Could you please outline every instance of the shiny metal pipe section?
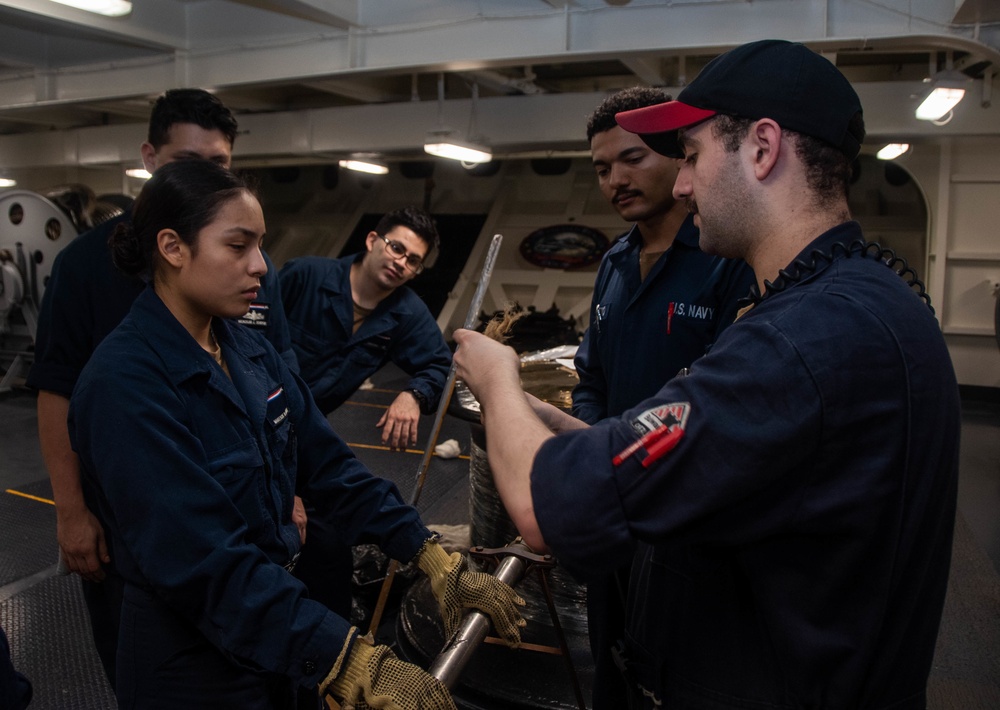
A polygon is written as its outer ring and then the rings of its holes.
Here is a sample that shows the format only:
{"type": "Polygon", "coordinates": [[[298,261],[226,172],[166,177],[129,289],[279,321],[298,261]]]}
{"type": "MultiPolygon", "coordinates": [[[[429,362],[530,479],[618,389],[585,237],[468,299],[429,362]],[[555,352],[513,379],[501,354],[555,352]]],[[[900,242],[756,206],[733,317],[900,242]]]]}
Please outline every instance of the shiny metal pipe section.
{"type": "MultiPolygon", "coordinates": [[[[485,447],[485,433],[480,425],[473,425],[470,446],[470,545],[488,548],[501,547],[520,534],[507,513],[496,487],[485,447]]],[[[557,565],[548,572],[549,587],[560,617],[562,628],[572,634],[587,635],[586,588],[565,569],[557,565]]],[[[521,584],[519,593],[527,603],[521,610],[522,615],[529,623],[551,628],[553,623],[544,590],[534,574],[521,584]]]]}
{"type": "MultiPolygon", "coordinates": [[[[456,365],[452,363],[438,406],[430,437],[417,473],[415,486],[409,502],[410,506],[416,506],[419,500],[434,449],[437,443],[444,418],[455,388],[456,378],[456,365]]],[[[496,261],[503,238],[501,234],[495,234],[490,245],[477,287],[463,325],[464,329],[473,329],[478,321],[479,314],[496,261]]]]}
{"type": "MultiPolygon", "coordinates": [[[[450,689],[458,680],[463,669],[487,636],[491,625],[490,617],[482,612],[473,609],[464,618],[454,638],[437,657],[429,669],[429,673],[438,679],[450,689]]],[[[526,574],[528,563],[522,558],[515,555],[511,555],[504,558],[499,564],[494,576],[512,587],[516,586],[526,574]]],[[[528,548],[521,543],[515,542],[507,547],[529,552],[528,548]]]]}

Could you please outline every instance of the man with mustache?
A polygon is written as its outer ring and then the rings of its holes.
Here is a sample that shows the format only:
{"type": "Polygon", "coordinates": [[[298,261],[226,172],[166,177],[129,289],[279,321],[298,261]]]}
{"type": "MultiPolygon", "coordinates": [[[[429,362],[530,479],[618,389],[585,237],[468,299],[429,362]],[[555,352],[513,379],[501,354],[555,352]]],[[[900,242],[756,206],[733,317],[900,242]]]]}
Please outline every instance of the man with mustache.
{"type": "Polygon", "coordinates": [[[588,120],[587,133],[600,190],[622,217],[635,225],[618,239],[602,260],[596,279],[588,329],[575,361],[581,384],[573,392],[573,415],[590,424],[619,413],[657,391],[665,382],[706,352],[722,330],[736,318],[737,301],[747,295],[754,276],[743,261],[710,256],[699,250],[698,231],[689,215],[688,202],[673,199],[672,191],[678,168],[679,150],[670,157],[653,152],[637,135],[624,131],[615,121],[615,113],[667,102],[671,97],[660,89],[635,86],[608,97],[588,120]]]}
{"type": "MultiPolygon", "coordinates": [[[[587,133],[600,190],[624,219],[635,223],[604,256],[596,280],[588,329],[574,362],[581,381],[573,393],[573,415],[589,424],[613,417],[656,393],[667,381],[707,351],[722,330],[735,320],[738,300],[747,295],[755,278],[745,262],[707,255],[699,249],[699,234],[685,201],[675,200],[672,192],[680,161],[651,150],[638,135],[624,131],[616,122],[615,113],[667,102],[671,97],[660,89],[635,86],[608,97],[588,120],[587,133]]],[[[624,707],[625,682],[613,662],[612,650],[623,636],[625,612],[623,597],[630,567],[628,563],[615,574],[588,579],[588,626],[596,667],[593,695],[594,709],[624,707]]]]}

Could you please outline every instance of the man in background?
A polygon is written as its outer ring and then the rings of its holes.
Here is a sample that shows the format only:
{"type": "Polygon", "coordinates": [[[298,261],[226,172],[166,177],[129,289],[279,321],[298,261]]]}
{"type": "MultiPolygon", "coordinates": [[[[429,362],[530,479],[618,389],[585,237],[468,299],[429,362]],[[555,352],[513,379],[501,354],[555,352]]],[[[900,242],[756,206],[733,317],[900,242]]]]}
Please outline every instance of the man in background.
{"type": "MultiPolygon", "coordinates": [[[[591,115],[586,129],[600,191],[631,226],[603,257],[596,279],[589,325],[574,362],[581,381],[573,393],[573,415],[589,424],[613,417],[656,393],[666,382],[707,352],[722,331],[735,320],[739,299],[746,297],[755,278],[745,262],[706,254],[699,249],[699,232],[684,201],[675,199],[672,192],[680,161],[679,146],[668,156],[656,152],[638,136],[621,128],[615,120],[616,113],[668,102],[671,97],[658,88],[635,87],[612,94],[591,115]]],[[[594,710],[624,707],[625,683],[613,660],[612,649],[623,640],[625,617],[625,596],[630,568],[628,563],[614,573],[588,579],[588,628],[595,661],[594,710]]]]}
{"type": "Polygon", "coordinates": [[[706,352],[719,335],[735,318],[739,300],[747,296],[754,276],[745,262],[705,254],[699,247],[699,233],[684,201],[674,199],[672,192],[679,165],[679,147],[666,156],[656,152],[634,134],[623,130],[616,122],[615,113],[667,102],[672,97],[657,88],[633,87],[609,96],[588,119],[587,135],[600,190],[624,220],[634,223],[604,256],[597,275],[587,331],[574,362],[581,381],[573,393],[573,415],[590,424],[615,415],[656,392],[669,379],[706,352]]]}
{"type": "MultiPolygon", "coordinates": [[[[366,237],[363,252],[338,259],[310,256],[291,259],[281,269],[280,284],[293,347],[303,378],[324,415],[340,407],[364,381],[391,360],[411,378],[377,423],[382,429],[382,442],[399,451],[416,444],[420,415],[435,411],[451,366],[451,354],[436,323],[425,304],[406,284],[423,271],[426,258],[440,242],[432,216],[417,207],[407,207],[385,214],[366,237]]],[[[324,580],[343,578],[339,570],[351,564],[350,548],[345,547],[336,531],[325,525],[306,502],[308,544],[303,548],[295,573],[310,589],[311,596],[337,612],[346,605],[349,616],[352,591],[347,588],[334,588],[324,580]]]]}
{"type": "Polygon", "coordinates": [[[362,253],[337,259],[311,256],[292,259],[281,269],[281,289],[293,345],[303,376],[322,412],[328,414],[340,406],[371,376],[391,360],[411,377],[405,389],[397,396],[377,425],[383,428],[382,442],[397,450],[416,444],[420,414],[434,412],[450,369],[451,355],[436,322],[425,304],[406,284],[420,274],[431,251],[440,244],[432,216],[417,207],[409,206],[385,214],[366,237],[362,253]]]}

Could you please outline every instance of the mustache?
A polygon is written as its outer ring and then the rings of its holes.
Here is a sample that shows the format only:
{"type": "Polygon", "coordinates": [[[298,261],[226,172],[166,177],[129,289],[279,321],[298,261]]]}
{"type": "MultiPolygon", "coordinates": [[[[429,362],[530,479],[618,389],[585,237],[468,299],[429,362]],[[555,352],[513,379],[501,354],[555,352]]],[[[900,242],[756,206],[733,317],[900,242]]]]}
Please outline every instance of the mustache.
{"type": "Polygon", "coordinates": [[[612,198],[612,203],[616,204],[622,199],[637,197],[642,195],[642,192],[638,190],[619,190],[621,191],[616,191],[612,198]]]}
{"type": "Polygon", "coordinates": [[[693,199],[685,199],[685,206],[689,212],[689,213],[694,214],[698,214],[698,209],[697,202],[693,199]]]}

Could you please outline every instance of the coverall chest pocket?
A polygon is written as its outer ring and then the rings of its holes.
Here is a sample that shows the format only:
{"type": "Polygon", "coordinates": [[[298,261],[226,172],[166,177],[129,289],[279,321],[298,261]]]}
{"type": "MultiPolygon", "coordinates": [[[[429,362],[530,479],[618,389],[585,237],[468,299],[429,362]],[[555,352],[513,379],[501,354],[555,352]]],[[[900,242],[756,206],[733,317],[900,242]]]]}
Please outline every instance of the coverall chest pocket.
{"type": "Polygon", "coordinates": [[[391,339],[388,335],[376,335],[366,339],[353,347],[347,361],[353,365],[365,368],[379,367],[386,360],[391,339]]]}
{"type": "Polygon", "coordinates": [[[209,462],[210,474],[222,487],[247,524],[249,541],[255,542],[262,537],[273,536],[274,525],[267,513],[267,485],[263,459],[256,441],[251,437],[223,449],[209,453],[209,462]]]}
{"type": "Polygon", "coordinates": [[[609,328],[610,326],[609,315],[614,304],[612,300],[606,299],[594,307],[594,323],[593,325],[595,334],[599,340],[604,341],[609,335],[609,328]]]}
{"type": "Polygon", "coordinates": [[[327,356],[328,347],[320,336],[308,329],[296,325],[290,321],[289,328],[292,339],[296,346],[296,354],[303,372],[309,372],[322,368],[327,356]]]}
{"type": "Polygon", "coordinates": [[[294,426],[287,420],[275,427],[268,427],[267,439],[274,461],[281,461],[285,468],[294,467],[296,456],[297,439],[294,426]]]}

